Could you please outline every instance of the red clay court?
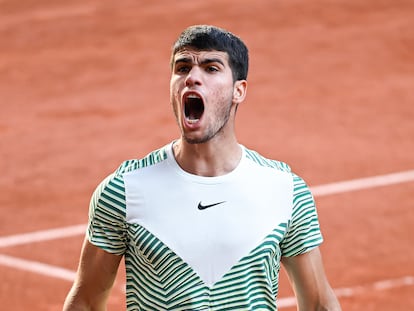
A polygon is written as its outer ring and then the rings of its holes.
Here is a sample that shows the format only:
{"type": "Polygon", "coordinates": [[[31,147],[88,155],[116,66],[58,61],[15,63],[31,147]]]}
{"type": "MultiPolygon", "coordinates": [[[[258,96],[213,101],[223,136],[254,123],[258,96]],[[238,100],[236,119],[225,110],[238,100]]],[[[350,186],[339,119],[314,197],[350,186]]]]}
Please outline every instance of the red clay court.
{"type": "MultiPolygon", "coordinates": [[[[2,212],[0,223],[1,310],[60,310],[76,270],[88,212],[89,198],[96,185],[125,159],[141,157],[177,137],[178,133],[169,100],[169,66],[170,46],[182,29],[192,24],[213,24],[229,29],[242,37],[249,47],[251,60],[247,101],[238,110],[238,132],[241,143],[270,157],[287,162],[314,190],[325,240],[322,249],[327,273],[345,311],[414,310],[414,2],[410,0],[358,0],[222,1],[153,1],[75,0],[67,2],[46,0],[26,1],[0,0],[0,205],[2,212]]],[[[109,310],[125,310],[122,266],[109,303],[109,310]]],[[[295,303],[283,270],[281,274],[280,310],[295,310],[295,303]]]]}

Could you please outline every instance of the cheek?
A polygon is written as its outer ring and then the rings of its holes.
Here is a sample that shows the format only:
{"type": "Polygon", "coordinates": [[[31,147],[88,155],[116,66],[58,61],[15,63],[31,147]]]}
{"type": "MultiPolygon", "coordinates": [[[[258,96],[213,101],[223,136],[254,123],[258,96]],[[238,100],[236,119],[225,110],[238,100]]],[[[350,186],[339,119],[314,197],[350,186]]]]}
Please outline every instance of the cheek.
{"type": "Polygon", "coordinates": [[[173,109],[174,113],[176,116],[177,118],[180,110],[179,106],[179,102],[174,94],[171,94],[170,99],[170,103],[173,109]]]}
{"type": "Polygon", "coordinates": [[[177,121],[181,118],[182,112],[182,110],[180,104],[180,98],[179,93],[177,90],[171,89],[170,92],[170,103],[172,107],[175,117],[177,120],[177,121]]]}
{"type": "Polygon", "coordinates": [[[175,87],[175,85],[171,80],[170,85],[170,98],[173,98],[174,97],[176,92],[175,87]]]}
{"type": "Polygon", "coordinates": [[[180,91],[182,87],[181,79],[171,78],[170,83],[170,94],[171,98],[175,97],[173,98],[179,99],[180,97],[180,91]]]}
{"type": "Polygon", "coordinates": [[[224,87],[220,89],[219,88],[215,94],[214,93],[214,98],[216,98],[216,104],[220,110],[227,110],[229,105],[230,106],[231,106],[233,99],[233,90],[231,86],[227,86],[229,87],[224,87]]]}
{"type": "Polygon", "coordinates": [[[179,96],[179,92],[177,86],[177,84],[171,82],[170,85],[170,100],[173,105],[176,105],[178,102],[180,97],[179,96]]]}

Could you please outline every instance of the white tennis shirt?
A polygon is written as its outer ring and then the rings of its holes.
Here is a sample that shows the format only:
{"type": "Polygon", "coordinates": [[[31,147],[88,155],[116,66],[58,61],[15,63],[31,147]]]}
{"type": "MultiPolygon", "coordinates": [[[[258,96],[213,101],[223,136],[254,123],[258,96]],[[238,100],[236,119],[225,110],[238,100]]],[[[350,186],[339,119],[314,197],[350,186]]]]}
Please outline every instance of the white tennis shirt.
{"type": "Polygon", "coordinates": [[[119,169],[100,184],[91,200],[89,238],[92,243],[112,253],[125,255],[127,274],[127,310],[253,310],[275,310],[281,256],[294,256],[316,247],[322,240],[313,198],[303,180],[292,173],[286,164],[265,158],[253,151],[241,146],[243,154],[240,162],[234,170],[226,175],[214,177],[204,177],[186,173],[177,163],[173,155],[171,143],[142,159],[125,161],[119,169]]]}

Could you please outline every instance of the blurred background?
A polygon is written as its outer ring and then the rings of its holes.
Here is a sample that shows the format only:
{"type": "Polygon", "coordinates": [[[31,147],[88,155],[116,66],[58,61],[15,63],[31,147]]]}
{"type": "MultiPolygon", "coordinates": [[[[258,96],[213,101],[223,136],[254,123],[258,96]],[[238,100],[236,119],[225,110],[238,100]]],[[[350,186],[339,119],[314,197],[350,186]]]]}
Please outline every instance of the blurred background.
{"type": "MultiPolygon", "coordinates": [[[[410,0],[333,0],[186,1],[78,0],[67,1],[35,0],[0,0],[0,205],[2,213],[0,220],[0,301],[4,310],[60,310],[76,270],[88,212],[89,198],[96,185],[125,159],[139,158],[176,138],[178,134],[169,101],[170,55],[171,45],[182,30],[191,24],[214,24],[238,34],[250,48],[249,95],[238,111],[237,131],[241,143],[269,157],[286,162],[316,190],[320,186],[334,183],[333,191],[315,193],[325,242],[322,247],[327,272],[345,310],[413,310],[414,262],[413,237],[414,209],[414,2],[410,0]],[[354,188],[338,191],[338,183],[364,179],[354,188]]],[[[109,303],[109,310],[123,310],[125,301],[122,266],[109,303]]],[[[295,310],[293,295],[285,275],[281,271],[280,310],[295,310]]]]}

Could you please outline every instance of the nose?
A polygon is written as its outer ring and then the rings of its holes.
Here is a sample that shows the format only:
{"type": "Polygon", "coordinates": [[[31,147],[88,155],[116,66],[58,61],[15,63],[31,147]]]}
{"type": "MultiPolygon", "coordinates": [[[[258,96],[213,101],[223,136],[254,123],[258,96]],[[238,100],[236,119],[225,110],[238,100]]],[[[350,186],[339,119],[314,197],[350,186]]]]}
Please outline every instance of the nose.
{"type": "Polygon", "coordinates": [[[186,76],[185,83],[186,86],[201,85],[202,83],[201,75],[201,71],[199,67],[195,66],[193,66],[186,76]]]}

